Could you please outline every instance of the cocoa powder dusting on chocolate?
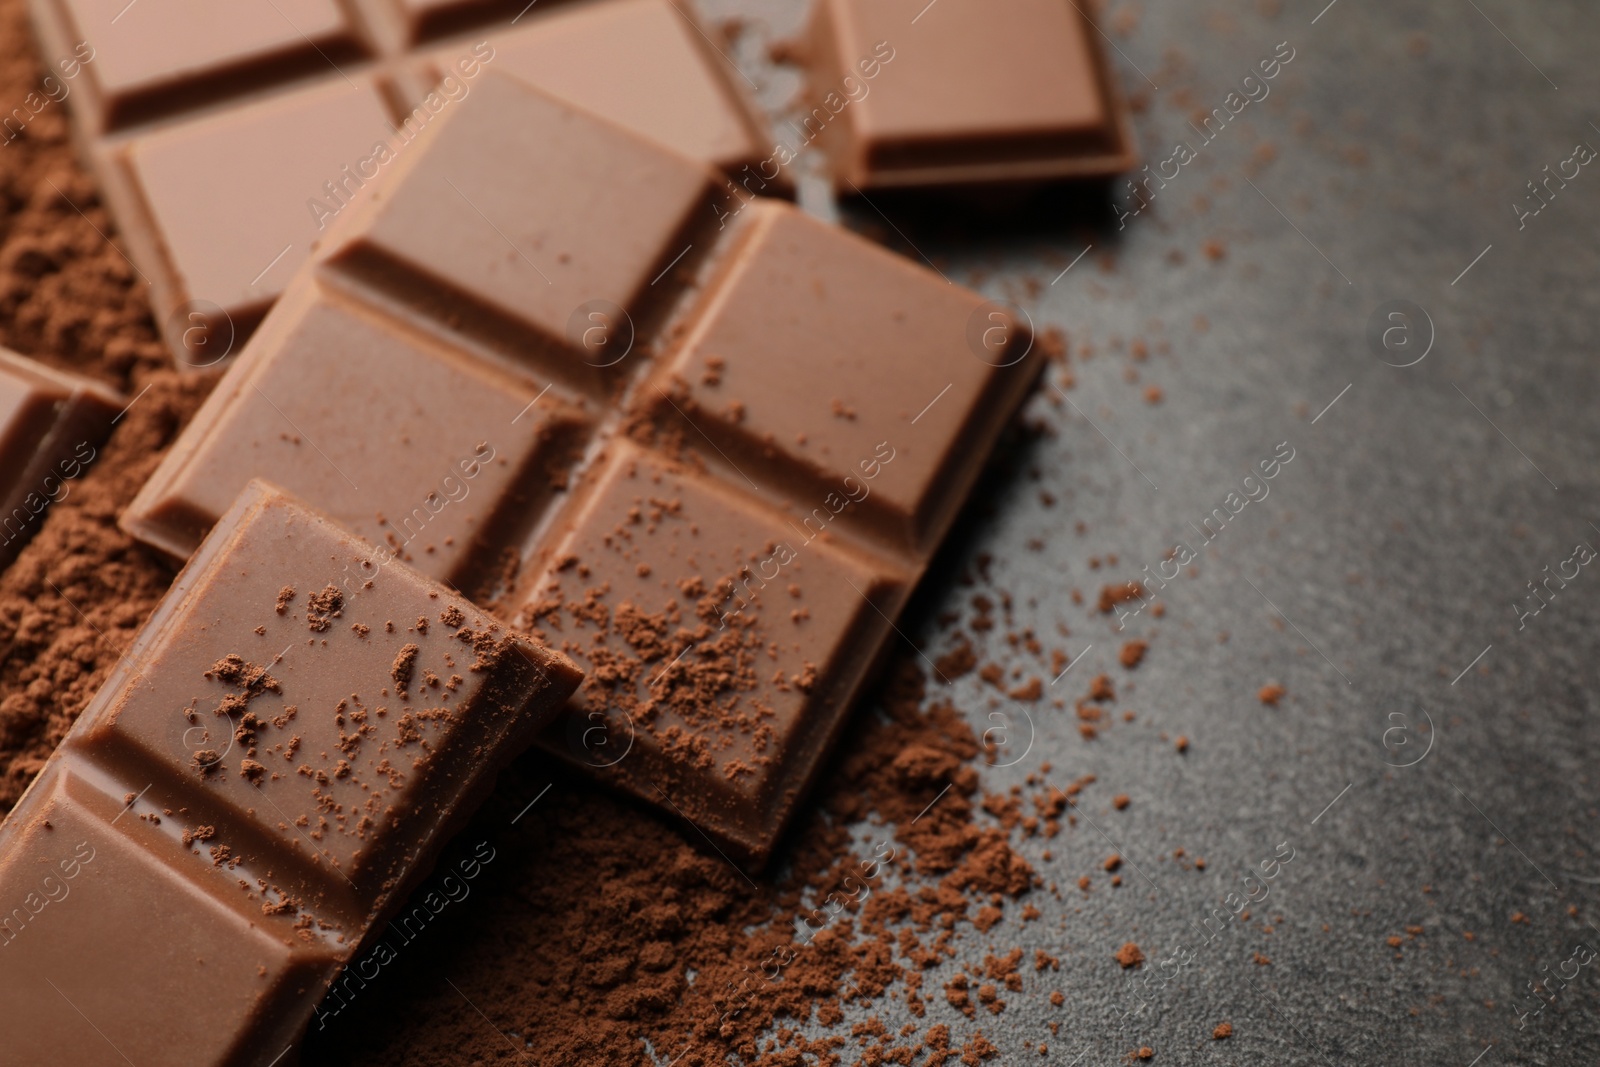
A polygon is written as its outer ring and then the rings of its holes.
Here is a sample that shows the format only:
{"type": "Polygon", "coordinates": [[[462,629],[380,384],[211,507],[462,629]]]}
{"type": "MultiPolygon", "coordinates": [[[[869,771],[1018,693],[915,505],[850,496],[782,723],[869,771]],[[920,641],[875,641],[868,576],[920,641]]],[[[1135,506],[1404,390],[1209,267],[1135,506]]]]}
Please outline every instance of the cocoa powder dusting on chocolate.
{"type": "Polygon", "coordinates": [[[309,630],[319,633],[325,632],[330,628],[332,620],[342,615],[344,601],[343,594],[334,586],[330,584],[319,592],[311,595],[307,602],[306,620],[309,630]]]}
{"type": "Polygon", "coordinates": [[[413,674],[416,660],[419,653],[419,646],[414,643],[408,643],[401,648],[394,661],[390,673],[396,684],[398,693],[403,696],[408,691],[413,674]]]}

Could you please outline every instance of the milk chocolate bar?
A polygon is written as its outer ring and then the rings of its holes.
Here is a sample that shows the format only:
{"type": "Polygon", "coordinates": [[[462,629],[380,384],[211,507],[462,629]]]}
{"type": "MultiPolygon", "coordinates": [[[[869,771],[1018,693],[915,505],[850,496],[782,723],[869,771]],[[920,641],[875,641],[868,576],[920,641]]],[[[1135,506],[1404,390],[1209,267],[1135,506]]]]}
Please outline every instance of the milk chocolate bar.
{"type": "Polygon", "coordinates": [[[94,459],[99,445],[105,440],[125,401],[115,391],[87,379],[59,371],[0,347],[0,568],[7,566],[38,529],[48,506],[71,492],[71,484],[94,459]]]}
{"type": "MultiPolygon", "coordinates": [[[[31,0],[46,57],[72,59],[74,127],[143,278],[150,286],[155,317],[181,366],[210,366],[239,348],[332,223],[409,152],[420,131],[471,95],[486,70],[518,76],[737,176],[771,154],[772,139],[716,38],[692,13],[689,0],[604,0],[535,4],[460,0],[231,0],[225,5],[173,0],[31,0]]],[[[737,179],[745,186],[782,194],[788,183],[763,180],[751,173],[737,179]]]]}
{"type": "Polygon", "coordinates": [[[1132,168],[1135,156],[1129,113],[1099,45],[1098,32],[1082,5],[1074,0],[852,0],[818,0],[808,38],[809,77],[803,130],[827,150],[835,185],[846,194],[881,188],[985,185],[1070,178],[1105,178],[1132,168]]]}
{"type": "Polygon", "coordinates": [[[121,520],[134,536],[183,558],[246,479],[265,476],[361,531],[421,571],[462,586],[585,667],[590,681],[545,741],[557,752],[684,820],[740,862],[766,858],[893,631],[896,619],[1040,366],[1026,326],[1011,311],[778,199],[731,197],[715,170],[524,84],[492,74],[399,165],[380,196],[359,205],[290,288],[121,520]]]}
{"type": "Polygon", "coordinates": [[[278,1063],[291,1050],[329,984],[429,868],[439,847],[482,799],[498,770],[573,691],[582,676],[568,661],[507,630],[462,599],[402,565],[376,563],[370,546],[268,485],[251,483],[201,548],[0,830],[0,1003],[6,1004],[4,1062],[200,1067],[278,1063]]]}

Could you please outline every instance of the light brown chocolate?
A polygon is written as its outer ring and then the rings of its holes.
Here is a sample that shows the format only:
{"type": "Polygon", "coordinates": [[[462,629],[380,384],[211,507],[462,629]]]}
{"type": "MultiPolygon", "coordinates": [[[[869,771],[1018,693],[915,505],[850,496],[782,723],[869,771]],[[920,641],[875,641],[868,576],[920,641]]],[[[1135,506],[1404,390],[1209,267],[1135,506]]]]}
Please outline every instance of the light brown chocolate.
{"type": "Polygon", "coordinates": [[[126,400],[110,389],[79,376],[59,371],[0,347],[0,568],[12,561],[38,529],[48,506],[71,493],[71,484],[95,458],[98,446],[106,439],[126,400]]]}
{"type": "MultiPolygon", "coordinates": [[[[133,260],[150,286],[155,317],[182,367],[208,367],[237,351],[339,214],[378,185],[426,127],[470,98],[486,70],[504,71],[606,116],[733,175],[771,154],[772,138],[749,98],[746,84],[686,0],[603,0],[535,5],[484,0],[230,0],[226,10],[186,0],[30,0],[47,59],[85,55],[70,99],[78,141],[95,169],[133,260]]],[[[781,181],[766,184],[773,193],[789,188],[781,181]]]]}
{"type": "Polygon", "coordinates": [[[1083,5],[1068,0],[855,0],[818,0],[809,36],[808,113],[801,121],[828,151],[834,181],[843,193],[902,187],[950,187],[1111,176],[1132,168],[1135,157],[1129,115],[1099,44],[1099,35],[1083,5]]]}
{"type": "Polygon", "coordinates": [[[428,869],[441,844],[470,814],[502,767],[574,688],[580,676],[569,662],[502,628],[470,604],[400,564],[377,565],[370,546],[269,486],[253,483],[203,546],[0,830],[0,1002],[7,1004],[6,1062],[201,1067],[277,1063],[298,1039],[330,982],[428,869]]]}
{"type": "Polygon", "coordinates": [[[554,750],[684,820],[739,862],[766,859],[889,641],[899,614],[1040,367],[1027,326],[1011,311],[777,199],[730,199],[713,170],[505,76],[489,75],[468,103],[428,133],[381,193],[352,212],[275,309],[122,519],[132,534],[182,558],[246,479],[265,476],[387,543],[385,551],[454,583],[584,666],[590,679],[546,741],[554,750]],[[480,443],[494,452],[462,501],[440,505],[440,476],[480,443]]]}

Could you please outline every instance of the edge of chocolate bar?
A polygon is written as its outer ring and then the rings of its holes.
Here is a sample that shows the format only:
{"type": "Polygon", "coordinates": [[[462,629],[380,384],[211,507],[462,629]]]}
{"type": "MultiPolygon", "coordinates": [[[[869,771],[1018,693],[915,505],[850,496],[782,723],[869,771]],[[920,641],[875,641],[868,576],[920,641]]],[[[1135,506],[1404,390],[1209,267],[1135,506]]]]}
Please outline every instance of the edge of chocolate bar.
{"type": "Polygon", "coordinates": [[[28,448],[29,460],[20,467],[0,472],[0,567],[13,559],[36,531],[47,509],[95,457],[95,451],[109,436],[113,421],[127,402],[123,396],[99,382],[50,367],[0,347],[0,372],[30,384],[39,392],[39,403],[49,403],[49,411],[37,406],[32,416],[41,432],[35,439],[8,443],[28,448]],[[25,519],[18,520],[18,511],[26,511],[25,519]],[[55,491],[47,484],[53,480],[58,485],[55,491]]]}
{"type": "Polygon", "coordinates": [[[8,1028],[7,1044],[36,1056],[47,1046],[69,1061],[107,1039],[103,1026],[143,1063],[225,1065],[283,1061],[310,1021],[319,999],[428,875],[444,841],[464,824],[506,764],[526,746],[582,680],[571,661],[515,632],[450,590],[412,570],[366,572],[374,547],[259,478],[251,482],[180,575],[0,828],[0,879],[18,900],[85,834],[75,869],[62,871],[94,911],[21,920],[0,914],[0,950],[25,967],[0,972],[0,988],[36,1009],[29,1024],[8,1028]],[[170,982],[203,983],[176,990],[150,986],[128,965],[49,973],[53,958],[81,959],[92,950],[118,962],[150,951],[173,953],[170,982]],[[82,1004],[97,1021],[97,1029],[58,1033],[49,1020],[76,1018],[82,1004]],[[235,758],[188,749],[213,743],[219,728],[235,758]],[[394,716],[363,703],[352,687],[396,705],[394,716]],[[172,901],[174,912],[138,921],[156,899],[172,901]],[[426,611],[403,630],[382,617],[426,611]],[[441,679],[424,665],[470,676],[441,679]],[[253,601],[238,603],[241,582],[253,601]]]}
{"type": "MultiPolygon", "coordinates": [[[[868,190],[949,190],[981,193],[985,190],[1079,179],[1107,179],[1135,168],[1139,159],[1130,108],[1103,48],[1089,47],[1096,82],[1111,121],[1108,127],[1089,133],[1022,136],[998,134],[991,138],[966,138],[948,145],[926,142],[869,146],[855,141],[849,106],[822,130],[818,141],[825,152],[836,193],[847,197],[868,190]]],[[[823,108],[826,97],[837,92],[817,92],[824,82],[830,89],[851,72],[838,52],[832,0],[819,0],[804,33],[810,57],[801,95],[807,108],[823,108]]],[[[1069,2],[1091,37],[1100,33],[1093,15],[1077,2],[1069,2]]]]}

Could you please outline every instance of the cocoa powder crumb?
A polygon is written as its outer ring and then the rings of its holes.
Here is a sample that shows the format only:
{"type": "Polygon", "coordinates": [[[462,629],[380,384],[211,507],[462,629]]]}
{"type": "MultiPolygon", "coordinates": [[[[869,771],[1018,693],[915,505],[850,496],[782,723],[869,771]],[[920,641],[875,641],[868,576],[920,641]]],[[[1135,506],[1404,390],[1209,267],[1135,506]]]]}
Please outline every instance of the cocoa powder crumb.
{"type": "Polygon", "coordinates": [[[331,624],[331,620],[341,615],[344,603],[343,594],[334,586],[329,584],[324,589],[308,597],[306,617],[308,627],[311,631],[319,633],[326,632],[331,624]]]}
{"type": "Polygon", "coordinates": [[[416,643],[408,643],[401,648],[392,664],[390,673],[395,683],[399,694],[405,695],[411,683],[416,663],[420,650],[416,643]]]}

